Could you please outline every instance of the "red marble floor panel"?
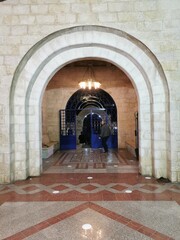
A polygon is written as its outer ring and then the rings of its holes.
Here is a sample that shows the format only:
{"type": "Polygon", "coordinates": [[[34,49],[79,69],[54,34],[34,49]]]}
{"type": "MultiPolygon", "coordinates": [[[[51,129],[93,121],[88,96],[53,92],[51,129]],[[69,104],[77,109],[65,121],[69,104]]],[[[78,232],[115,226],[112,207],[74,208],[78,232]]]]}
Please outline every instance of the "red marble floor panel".
{"type": "Polygon", "coordinates": [[[75,201],[89,201],[89,195],[91,194],[87,193],[88,194],[77,192],[75,201]]]}
{"type": "Polygon", "coordinates": [[[133,201],[141,201],[145,200],[144,197],[144,193],[141,192],[137,190],[134,190],[133,192],[129,194],[129,199],[133,201]]]}
{"type": "Polygon", "coordinates": [[[132,201],[132,197],[131,194],[123,193],[116,193],[115,196],[116,196],[116,200],[119,201],[132,201]]]}
{"type": "Polygon", "coordinates": [[[120,191],[127,189],[127,187],[117,184],[117,185],[110,188],[120,191]]]}
{"type": "Polygon", "coordinates": [[[62,196],[63,201],[71,201],[71,199],[74,199],[72,201],[77,201],[77,194],[79,194],[79,192],[78,192],[74,190],[75,191],[71,191],[69,192],[64,194],[60,194],[60,196],[62,196]]]}
{"type": "Polygon", "coordinates": [[[104,190],[101,192],[103,196],[103,201],[115,201],[116,200],[116,196],[115,193],[110,192],[105,190],[104,190]]]}
{"type": "Polygon", "coordinates": [[[60,185],[52,188],[55,190],[60,191],[67,189],[69,188],[63,185],[60,185]]]}
{"type": "Polygon", "coordinates": [[[88,191],[93,191],[91,190],[97,189],[97,187],[90,184],[81,188],[84,189],[88,191]]]}
{"type": "MultiPolygon", "coordinates": [[[[59,174],[45,174],[40,177],[32,178],[32,180],[26,180],[31,182],[32,183],[40,183],[45,185],[47,184],[48,185],[52,183],[60,183],[58,182],[64,183],[68,183],[66,182],[77,184],[78,184],[90,181],[86,178],[93,175],[93,178],[90,183],[95,182],[104,185],[115,182],[120,183],[125,183],[132,184],[132,185],[142,181],[145,183],[152,183],[156,180],[144,180],[146,179],[140,177],[135,174],[112,173],[113,174],[107,173],[77,173],[79,174],[73,173],[68,173],[68,174],[61,173],[59,174]]],[[[23,181],[22,185],[23,185],[25,181],[23,181]]]]}
{"type": "Polygon", "coordinates": [[[97,192],[99,193],[89,193],[88,197],[88,201],[103,201],[103,193],[101,192],[97,192]]]}

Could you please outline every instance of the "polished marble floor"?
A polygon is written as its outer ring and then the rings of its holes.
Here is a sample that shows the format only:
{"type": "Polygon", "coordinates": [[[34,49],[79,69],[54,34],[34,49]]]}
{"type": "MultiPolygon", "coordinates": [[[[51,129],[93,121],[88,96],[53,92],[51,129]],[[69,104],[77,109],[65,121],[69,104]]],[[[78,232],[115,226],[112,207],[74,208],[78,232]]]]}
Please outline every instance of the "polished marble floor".
{"type": "Polygon", "coordinates": [[[139,162],[131,154],[124,150],[112,150],[108,153],[102,153],[100,149],[94,150],[87,148],[75,150],[58,152],[50,158],[43,161],[43,174],[39,177],[28,178],[26,181],[18,181],[12,184],[4,185],[0,185],[0,239],[17,240],[23,239],[32,240],[50,239],[71,240],[123,240],[128,239],[132,240],[151,239],[163,240],[170,239],[180,240],[180,183],[170,183],[167,179],[155,179],[148,176],[143,176],[138,173],[138,168],[139,162]]]}

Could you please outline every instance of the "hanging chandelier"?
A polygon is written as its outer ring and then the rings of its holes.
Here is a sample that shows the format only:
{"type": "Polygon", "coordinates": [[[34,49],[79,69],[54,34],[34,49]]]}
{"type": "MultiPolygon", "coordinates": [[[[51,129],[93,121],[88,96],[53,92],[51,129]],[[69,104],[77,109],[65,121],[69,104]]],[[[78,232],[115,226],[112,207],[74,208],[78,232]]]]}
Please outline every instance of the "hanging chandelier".
{"type": "Polygon", "coordinates": [[[86,69],[82,80],[83,81],[79,82],[79,84],[80,88],[84,89],[88,89],[91,90],[92,88],[96,89],[100,88],[101,84],[101,83],[96,81],[95,78],[94,70],[93,69],[93,65],[89,64],[86,69]]]}

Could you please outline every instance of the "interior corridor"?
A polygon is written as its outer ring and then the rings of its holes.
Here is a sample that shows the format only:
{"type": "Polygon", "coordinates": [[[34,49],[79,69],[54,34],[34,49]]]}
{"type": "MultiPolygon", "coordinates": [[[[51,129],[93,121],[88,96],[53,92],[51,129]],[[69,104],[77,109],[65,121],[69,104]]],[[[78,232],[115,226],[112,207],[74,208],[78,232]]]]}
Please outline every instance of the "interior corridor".
{"type": "Polygon", "coordinates": [[[155,179],[148,176],[143,176],[138,173],[139,163],[134,156],[125,150],[121,149],[117,150],[110,150],[109,153],[102,153],[101,149],[80,148],[75,150],[57,152],[51,157],[43,161],[43,174],[39,177],[28,178],[26,181],[18,181],[12,184],[4,185],[0,185],[0,239],[17,240],[23,239],[32,240],[48,239],[77,240],[85,239],[92,240],[105,240],[138,239],[157,239],[162,240],[173,239],[180,240],[180,210],[179,206],[180,202],[180,184],[168,182],[166,179],[155,179]]]}

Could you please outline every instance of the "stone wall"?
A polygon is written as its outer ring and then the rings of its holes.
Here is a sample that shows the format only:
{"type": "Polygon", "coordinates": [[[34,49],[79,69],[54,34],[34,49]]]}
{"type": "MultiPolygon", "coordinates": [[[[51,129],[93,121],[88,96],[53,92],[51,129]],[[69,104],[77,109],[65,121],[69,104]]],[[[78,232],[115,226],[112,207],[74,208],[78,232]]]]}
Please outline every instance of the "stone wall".
{"type": "MultiPolygon", "coordinates": [[[[180,46],[179,48],[180,34],[179,28],[180,22],[180,7],[179,0],[172,0],[170,4],[168,0],[146,0],[142,1],[138,0],[121,1],[111,0],[94,1],[90,0],[85,1],[71,0],[8,0],[0,3],[0,182],[9,182],[15,179],[15,171],[11,171],[14,167],[11,153],[14,146],[11,142],[11,133],[18,128],[21,135],[27,130],[20,125],[23,124],[23,118],[14,129],[10,128],[10,124],[14,121],[11,117],[12,109],[10,109],[10,96],[14,89],[13,80],[17,66],[29,49],[35,45],[36,43],[55,31],[75,26],[86,25],[95,25],[104,26],[121,30],[131,35],[147,46],[157,58],[159,62],[159,69],[163,69],[168,83],[168,99],[169,123],[165,129],[169,132],[170,140],[167,144],[169,146],[168,177],[174,181],[180,180],[180,93],[179,95],[180,83],[179,79],[180,73],[180,46]]],[[[158,152],[158,144],[157,147],[155,157],[160,158],[164,158],[162,152],[158,152]]],[[[162,113],[157,111],[153,117],[161,119],[162,113]]],[[[16,165],[26,170],[27,166],[19,162],[16,165]]],[[[24,114],[25,108],[18,107],[19,114],[24,114]]],[[[157,134],[152,137],[156,140],[163,137],[157,134]]],[[[21,150],[16,154],[21,156],[21,150]]],[[[158,123],[153,127],[158,128],[158,123]]],[[[158,96],[158,84],[156,91],[158,96]]],[[[162,109],[159,103],[159,109],[162,109]]]]}

